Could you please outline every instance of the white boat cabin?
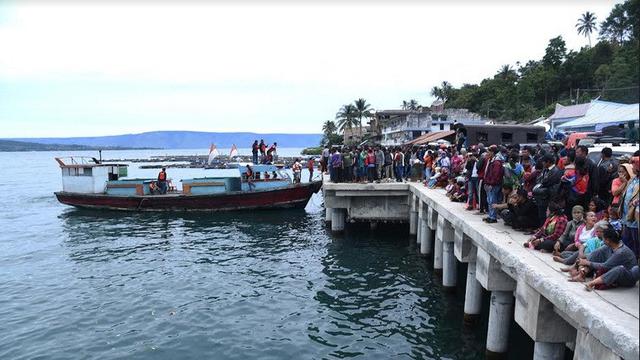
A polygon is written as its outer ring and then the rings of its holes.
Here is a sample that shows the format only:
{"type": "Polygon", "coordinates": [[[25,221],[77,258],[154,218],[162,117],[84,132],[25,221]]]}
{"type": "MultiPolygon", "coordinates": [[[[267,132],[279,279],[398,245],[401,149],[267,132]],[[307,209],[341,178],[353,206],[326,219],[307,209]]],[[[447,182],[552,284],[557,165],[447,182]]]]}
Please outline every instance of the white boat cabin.
{"type": "Polygon", "coordinates": [[[94,158],[90,157],[65,157],[63,158],[55,158],[61,168],[62,174],[62,183],[64,192],[101,194],[105,193],[107,181],[114,181],[127,176],[128,168],[128,164],[105,164],[94,158]]]}

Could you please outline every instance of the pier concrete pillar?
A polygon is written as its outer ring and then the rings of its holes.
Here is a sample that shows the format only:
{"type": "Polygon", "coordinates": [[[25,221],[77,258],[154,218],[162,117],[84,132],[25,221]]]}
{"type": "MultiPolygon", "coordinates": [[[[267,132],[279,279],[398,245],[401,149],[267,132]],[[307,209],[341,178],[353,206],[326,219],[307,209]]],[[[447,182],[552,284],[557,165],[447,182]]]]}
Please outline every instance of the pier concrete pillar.
{"type": "Polygon", "coordinates": [[[533,288],[521,280],[517,285],[515,296],[515,304],[514,319],[520,326],[535,342],[534,359],[556,359],[560,360],[564,358],[565,343],[574,341],[576,337],[576,332],[575,328],[565,321],[556,311],[553,304],[533,288]]]}
{"type": "Polygon", "coordinates": [[[438,214],[437,219],[437,223],[435,237],[434,252],[434,256],[433,265],[435,273],[440,273],[443,268],[443,257],[442,259],[443,251],[443,241],[442,239],[445,226],[444,227],[445,220],[442,215],[438,214]]]}
{"type": "Polygon", "coordinates": [[[428,213],[426,204],[421,202],[419,211],[418,224],[418,239],[417,241],[420,246],[420,253],[424,255],[423,248],[423,244],[427,245],[426,244],[427,239],[427,233],[431,231],[428,227],[427,217],[428,213]]]}
{"type": "Polygon", "coordinates": [[[454,241],[454,250],[456,258],[461,262],[466,263],[471,262],[475,262],[476,258],[476,254],[477,248],[473,243],[471,238],[464,233],[462,227],[459,226],[455,228],[454,241]]]}
{"type": "Polygon", "coordinates": [[[514,300],[512,291],[492,291],[491,295],[489,315],[489,321],[487,333],[486,355],[488,359],[500,358],[504,357],[508,349],[509,337],[509,331],[511,323],[511,316],[513,309],[514,300]]]}
{"type": "Polygon", "coordinates": [[[593,336],[587,332],[578,329],[576,339],[576,343],[574,351],[574,360],[621,360],[622,358],[609,349],[593,336]]]}
{"type": "Polygon", "coordinates": [[[325,221],[326,223],[330,223],[331,222],[333,209],[328,207],[326,207],[325,210],[325,221]]]}
{"type": "Polygon", "coordinates": [[[483,287],[489,291],[505,291],[512,292],[516,289],[516,284],[514,280],[502,271],[501,267],[498,261],[481,248],[477,247],[476,264],[476,278],[483,287]]]}
{"type": "Polygon", "coordinates": [[[456,259],[454,253],[454,243],[445,241],[443,244],[443,286],[450,291],[454,291],[456,286],[457,278],[457,268],[456,259]]]}
{"type": "Polygon", "coordinates": [[[468,262],[465,293],[464,312],[464,324],[471,325],[476,323],[481,313],[482,307],[482,288],[476,277],[476,261],[468,262]]]}
{"type": "Polygon", "coordinates": [[[565,347],[565,343],[555,343],[539,342],[535,342],[534,347],[534,353],[533,360],[560,360],[564,359],[565,347]]]}
{"type": "Polygon", "coordinates": [[[417,234],[418,211],[417,205],[418,201],[417,197],[411,193],[410,198],[410,228],[409,232],[412,236],[417,234]]]}
{"type": "Polygon", "coordinates": [[[420,248],[421,254],[427,255],[431,255],[434,246],[435,234],[435,230],[437,227],[437,212],[434,211],[433,208],[425,204],[426,208],[426,229],[424,237],[425,242],[421,242],[421,246],[420,248]]]}
{"type": "Polygon", "coordinates": [[[504,358],[507,350],[510,324],[513,310],[514,301],[513,292],[516,287],[515,281],[505,273],[502,270],[499,262],[488,253],[481,248],[477,248],[476,255],[476,278],[481,285],[486,289],[492,292],[490,301],[489,322],[487,337],[486,355],[488,359],[504,358]]]}
{"type": "Polygon", "coordinates": [[[417,242],[415,243],[420,244],[422,240],[424,231],[423,225],[425,221],[426,212],[424,204],[420,201],[419,200],[418,207],[417,232],[416,241],[417,242]]]}
{"type": "Polygon", "coordinates": [[[345,209],[336,208],[332,210],[331,224],[331,228],[332,232],[337,233],[343,232],[345,227],[345,223],[346,213],[345,209]]]}

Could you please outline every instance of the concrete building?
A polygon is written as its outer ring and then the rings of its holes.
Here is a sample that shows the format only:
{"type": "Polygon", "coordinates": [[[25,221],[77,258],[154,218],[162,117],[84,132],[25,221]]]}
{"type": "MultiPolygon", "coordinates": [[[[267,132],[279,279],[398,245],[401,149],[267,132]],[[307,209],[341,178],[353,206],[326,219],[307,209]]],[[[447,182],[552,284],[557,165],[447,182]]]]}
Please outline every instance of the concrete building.
{"type": "Polygon", "coordinates": [[[454,124],[459,123],[467,125],[479,125],[484,124],[485,120],[479,115],[471,112],[465,109],[445,109],[441,105],[435,106],[430,109],[422,109],[414,111],[410,110],[384,110],[376,112],[373,123],[372,129],[377,130],[377,139],[383,146],[393,146],[402,145],[430,132],[452,130],[454,124]]]}

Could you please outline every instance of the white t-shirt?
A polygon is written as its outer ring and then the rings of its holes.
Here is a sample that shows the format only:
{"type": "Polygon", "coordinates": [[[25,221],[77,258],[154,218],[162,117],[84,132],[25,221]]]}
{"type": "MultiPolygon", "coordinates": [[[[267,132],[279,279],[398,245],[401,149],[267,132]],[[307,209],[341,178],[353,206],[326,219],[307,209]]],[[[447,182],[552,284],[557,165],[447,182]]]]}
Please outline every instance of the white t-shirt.
{"type": "Polygon", "coordinates": [[[586,226],[585,229],[584,227],[578,238],[579,242],[583,244],[589,239],[593,237],[595,226],[590,229],[591,230],[586,230],[586,226]]]}

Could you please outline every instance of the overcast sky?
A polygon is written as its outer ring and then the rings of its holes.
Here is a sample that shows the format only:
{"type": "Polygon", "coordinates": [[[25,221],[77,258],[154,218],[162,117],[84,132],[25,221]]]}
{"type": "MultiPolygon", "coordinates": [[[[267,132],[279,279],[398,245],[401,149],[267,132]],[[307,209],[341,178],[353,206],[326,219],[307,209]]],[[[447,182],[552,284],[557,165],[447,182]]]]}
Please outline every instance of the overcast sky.
{"type": "Polygon", "coordinates": [[[104,0],[88,6],[79,1],[0,3],[0,137],[54,137],[107,135],[160,130],[227,131],[318,133],[324,120],[333,119],[340,106],[362,96],[376,109],[398,109],[403,100],[416,99],[422,104],[431,104],[429,89],[445,80],[457,86],[493,76],[502,65],[542,58],[549,39],[562,34],[570,50],[587,45],[587,39],[574,31],[577,20],[586,10],[596,13],[599,22],[605,19],[616,1],[496,1],[492,2],[468,1],[416,2],[380,1],[350,1],[307,1],[305,6],[289,2],[221,2],[215,3],[166,1],[156,5],[142,1],[110,3],[104,0]]]}

